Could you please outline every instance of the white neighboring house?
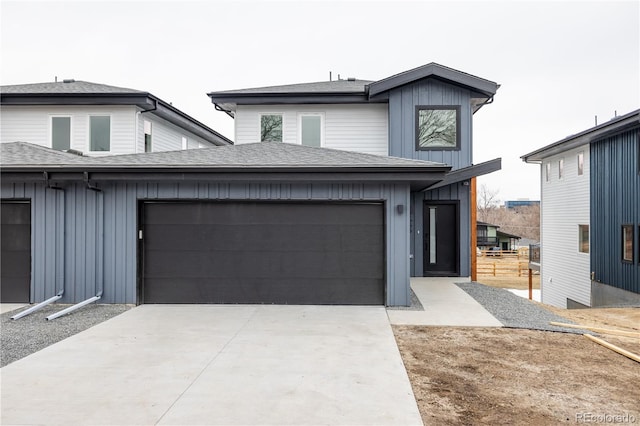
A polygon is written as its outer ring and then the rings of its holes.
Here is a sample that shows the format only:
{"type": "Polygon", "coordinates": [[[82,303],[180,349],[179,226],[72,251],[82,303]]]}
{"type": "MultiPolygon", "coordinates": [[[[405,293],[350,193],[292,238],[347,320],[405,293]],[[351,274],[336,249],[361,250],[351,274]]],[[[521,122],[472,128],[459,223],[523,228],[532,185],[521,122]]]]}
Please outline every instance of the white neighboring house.
{"type": "Polygon", "coordinates": [[[0,86],[0,93],[0,142],[23,141],[63,151],[74,150],[92,156],[168,151],[232,144],[230,140],[164,101],[147,92],[75,80],[65,80],[57,82],[0,86]]]}

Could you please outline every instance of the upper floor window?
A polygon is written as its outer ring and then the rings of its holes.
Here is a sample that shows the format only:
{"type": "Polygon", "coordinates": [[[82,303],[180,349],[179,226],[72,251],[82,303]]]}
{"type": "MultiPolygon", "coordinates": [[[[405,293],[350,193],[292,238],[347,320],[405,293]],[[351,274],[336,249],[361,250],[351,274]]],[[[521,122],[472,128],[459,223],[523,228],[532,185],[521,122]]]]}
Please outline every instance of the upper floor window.
{"type": "Polygon", "coordinates": [[[273,141],[274,142],[282,142],[283,118],[282,114],[262,114],[260,117],[260,141],[263,142],[273,141]]]}
{"type": "Polygon", "coordinates": [[[318,147],[322,147],[322,142],[323,130],[322,132],[323,116],[320,114],[300,114],[300,143],[305,146],[318,147]]]}
{"type": "Polygon", "coordinates": [[[551,169],[551,163],[546,163],[545,172],[545,178],[546,182],[548,182],[550,181],[551,169]]]}
{"type": "Polygon", "coordinates": [[[110,116],[90,116],[90,151],[110,151],[110,116]]]}
{"type": "Polygon", "coordinates": [[[144,143],[145,151],[143,152],[152,152],[152,123],[149,121],[145,120],[144,123],[144,143]]]}
{"type": "Polygon", "coordinates": [[[425,150],[460,149],[460,106],[424,106],[418,105],[416,108],[416,150],[425,150]]]}
{"type": "Polygon", "coordinates": [[[622,260],[628,262],[633,262],[633,257],[634,251],[633,247],[634,239],[634,229],[633,225],[622,225],[622,260]]]}
{"type": "Polygon", "coordinates": [[[558,177],[560,180],[563,176],[564,163],[564,159],[560,159],[558,162],[558,177]]]}
{"type": "Polygon", "coordinates": [[[583,152],[579,152],[577,156],[577,161],[578,175],[583,175],[584,171],[584,154],[583,152]]]}
{"type": "Polygon", "coordinates": [[[66,116],[64,117],[61,116],[57,117],[51,117],[51,147],[56,150],[70,150],[71,132],[71,117],[66,116]]]}
{"type": "Polygon", "coordinates": [[[589,253],[589,225],[578,225],[579,227],[579,252],[584,253],[589,253]]]}
{"type": "Polygon", "coordinates": [[[188,141],[187,137],[182,136],[181,141],[181,145],[183,150],[189,149],[188,148],[188,141]]]}

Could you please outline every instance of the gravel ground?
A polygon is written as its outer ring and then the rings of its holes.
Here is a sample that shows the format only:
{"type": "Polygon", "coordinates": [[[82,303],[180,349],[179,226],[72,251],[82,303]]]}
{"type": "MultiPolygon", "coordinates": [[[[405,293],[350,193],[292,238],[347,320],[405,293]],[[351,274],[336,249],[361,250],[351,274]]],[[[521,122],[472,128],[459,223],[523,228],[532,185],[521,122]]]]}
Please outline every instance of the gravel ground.
{"type": "Polygon", "coordinates": [[[413,289],[410,289],[411,295],[411,305],[407,307],[404,306],[400,306],[388,307],[385,309],[392,310],[405,310],[420,311],[424,311],[424,308],[420,301],[414,292],[413,289]]]}
{"type": "Polygon", "coordinates": [[[465,283],[456,283],[456,285],[465,291],[477,301],[507,328],[514,328],[538,330],[552,331],[579,334],[592,334],[587,331],[578,329],[572,329],[553,326],[549,324],[550,321],[566,323],[573,323],[567,319],[554,314],[547,310],[526,299],[516,295],[504,289],[491,287],[475,282],[467,282],[465,283]]]}
{"type": "Polygon", "coordinates": [[[133,307],[135,305],[111,304],[95,304],[89,305],[69,314],[50,321],[45,320],[47,316],[62,310],[71,305],[53,304],[22,318],[13,321],[10,317],[24,309],[15,310],[0,315],[0,368],[42,349],[122,313],[133,307]]]}

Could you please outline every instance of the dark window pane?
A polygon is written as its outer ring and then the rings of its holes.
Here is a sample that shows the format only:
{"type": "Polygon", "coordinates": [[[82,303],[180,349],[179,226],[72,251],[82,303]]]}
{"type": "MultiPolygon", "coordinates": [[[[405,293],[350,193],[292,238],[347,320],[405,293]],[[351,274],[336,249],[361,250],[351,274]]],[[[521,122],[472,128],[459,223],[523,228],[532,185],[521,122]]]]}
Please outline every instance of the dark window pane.
{"type": "Polygon", "coordinates": [[[589,253],[589,225],[579,225],[579,251],[583,253],[589,253]]]}
{"type": "Polygon", "coordinates": [[[110,116],[90,116],[90,151],[110,151],[110,116]]]}
{"type": "Polygon", "coordinates": [[[70,149],[70,117],[52,117],[52,148],[58,150],[66,150],[70,149]]]}
{"type": "Polygon", "coordinates": [[[261,142],[270,141],[278,142],[282,142],[282,115],[261,115],[261,142]]]}
{"type": "Polygon", "coordinates": [[[624,261],[633,261],[633,227],[630,225],[622,225],[622,238],[623,248],[622,246],[623,253],[622,257],[624,261]]]}
{"type": "Polygon", "coordinates": [[[301,116],[301,133],[302,131],[301,139],[302,145],[317,147],[321,146],[321,116],[301,116]]]}

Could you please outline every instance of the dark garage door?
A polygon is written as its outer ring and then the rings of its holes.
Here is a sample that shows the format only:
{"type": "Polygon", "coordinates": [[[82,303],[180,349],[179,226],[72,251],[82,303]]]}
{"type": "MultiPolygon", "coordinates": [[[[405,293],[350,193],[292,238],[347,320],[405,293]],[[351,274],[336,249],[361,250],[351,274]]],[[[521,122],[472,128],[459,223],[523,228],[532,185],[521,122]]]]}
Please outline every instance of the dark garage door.
{"type": "Polygon", "coordinates": [[[0,208],[0,224],[1,228],[0,277],[1,282],[0,291],[0,303],[30,303],[31,240],[31,210],[29,201],[19,202],[2,201],[0,208]]]}
{"type": "Polygon", "coordinates": [[[287,304],[384,304],[384,217],[382,204],[248,203],[179,202],[165,203],[143,203],[143,266],[142,303],[264,303],[287,304]]]}

